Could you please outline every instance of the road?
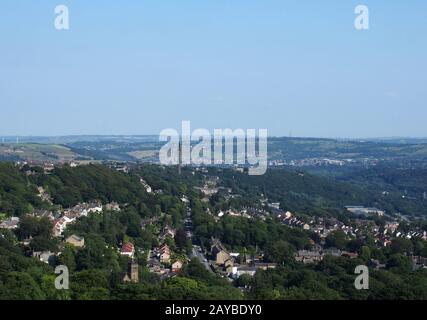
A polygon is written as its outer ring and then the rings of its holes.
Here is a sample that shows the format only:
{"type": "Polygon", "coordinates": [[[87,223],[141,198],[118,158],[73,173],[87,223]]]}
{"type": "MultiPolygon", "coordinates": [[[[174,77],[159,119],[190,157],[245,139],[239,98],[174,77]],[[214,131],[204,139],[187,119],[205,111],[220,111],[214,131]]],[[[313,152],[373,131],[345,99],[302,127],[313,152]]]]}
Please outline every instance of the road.
{"type": "Polygon", "coordinates": [[[192,254],[191,258],[194,257],[198,258],[208,271],[213,272],[206,257],[201,250],[200,246],[197,245],[194,237],[193,236],[193,226],[191,214],[191,209],[187,207],[187,214],[185,220],[185,230],[189,239],[191,239],[192,243],[192,254]]]}
{"type": "Polygon", "coordinates": [[[192,257],[195,257],[199,259],[200,261],[205,267],[208,271],[213,272],[205,256],[200,250],[198,246],[193,245],[192,253],[192,257]]]}

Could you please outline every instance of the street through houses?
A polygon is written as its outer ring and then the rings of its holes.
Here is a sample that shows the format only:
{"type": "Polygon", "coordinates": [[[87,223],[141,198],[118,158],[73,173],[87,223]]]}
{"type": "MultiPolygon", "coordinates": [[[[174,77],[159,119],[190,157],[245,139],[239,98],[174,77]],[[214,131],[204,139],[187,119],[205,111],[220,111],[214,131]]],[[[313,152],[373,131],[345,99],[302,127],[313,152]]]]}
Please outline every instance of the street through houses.
{"type": "Polygon", "coordinates": [[[213,272],[210,265],[209,264],[208,260],[202,251],[201,247],[198,245],[193,233],[193,226],[191,210],[188,206],[185,221],[185,229],[187,237],[192,240],[192,254],[191,258],[195,257],[199,259],[199,260],[205,267],[208,271],[213,272]]]}

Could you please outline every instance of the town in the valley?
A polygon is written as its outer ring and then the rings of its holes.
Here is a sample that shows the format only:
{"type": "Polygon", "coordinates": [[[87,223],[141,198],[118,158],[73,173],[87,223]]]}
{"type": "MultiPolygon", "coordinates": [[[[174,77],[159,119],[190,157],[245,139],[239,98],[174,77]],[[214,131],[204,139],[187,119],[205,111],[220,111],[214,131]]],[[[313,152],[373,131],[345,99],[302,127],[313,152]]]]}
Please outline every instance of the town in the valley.
{"type": "MultiPolygon", "coordinates": [[[[163,218],[168,212],[163,212],[158,216],[142,219],[140,225],[141,230],[154,227],[156,237],[154,245],[148,248],[141,248],[130,240],[118,244],[114,249],[118,255],[128,258],[128,272],[123,274],[122,282],[139,282],[139,270],[142,266],[164,281],[179,275],[184,266],[193,258],[197,258],[209,272],[231,281],[235,280],[244,275],[252,277],[259,270],[277,269],[278,264],[267,260],[264,251],[258,248],[250,251],[241,250],[237,252],[223,244],[219,238],[211,237],[209,245],[201,244],[194,233],[190,201],[186,194],[179,194],[179,200],[185,207],[186,212],[183,229],[177,230],[163,218]],[[187,241],[187,250],[176,250],[177,241],[187,241]]],[[[316,239],[310,239],[310,246],[297,251],[294,255],[294,260],[305,265],[314,265],[320,263],[326,256],[344,257],[348,259],[358,258],[358,252],[337,248],[328,243],[328,236],[339,231],[348,239],[363,239],[369,236],[374,240],[376,246],[380,248],[390,246],[395,239],[419,239],[427,242],[427,232],[419,228],[401,228],[402,224],[407,226],[409,221],[406,217],[376,208],[350,204],[344,208],[348,216],[348,224],[336,218],[320,217],[309,217],[292,212],[278,203],[272,202],[264,195],[259,195],[259,206],[243,206],[239,209],[232,208],[211,212],[208,208],[207,213],[218,223],[226,217],[239,217],[244,219],[265,221],[269,219],[273,219],[290,228],[310,232],[316,239]],[[377,218],[385,222],[380,225],[376,224],[377,218]]],[[[59,249],[71,245],[78,250],[85,247],[85,238],[79,234],[70,234],[66,232],[74,223],[91,215],[98,215],[105,211],[119,215],[124,205],[116,202],[104,203],[96,199],[86,203],[80,203],[69,208],[64,208],[54,204],[48,192],[39,185],[38,190],[40,198],[51,205],[54,210],[35,210],[27,214],[33,217],[50,219],[53,227],[52,234],[60,243],[59,249]]],[[[204,177],[203,184],[195,187],[206,202],[220,191],[225,192],[227,198],[231,199],[239,196],[230,188],[225,190],[217,184],[221,177],[209,174],[209,168],[193,168],[204,177]]],[[[59,250],[57,252],[45,251],[31,251],[28,255],[47,264],[53,264],[56,258],[63,253],[59,250]]],[[[0,224],[0,229],[14,230],[18,228],[23,217],[3,217],[0,224]]],[[[413,270],[427,268],[427,258],[415,255],[410,255],[413,270]]],[[[162,194],[163,190],[154,188],[140,175],[139,182],[150,195],[162,194]]],[[[127,175],[130,169],[126,164],[112,164],[110,168],[127,175]]],[[[385,268],[385,264],[376,259],[370,259],[370,267],[377,269],[385,268]]],[[[57,167],[65,164],[43,164],[44,172],[48,174],[57,167]]],[[[26,163],[18,163],[19,168],[28,167],[27,176],[33,175],[31,167],[26,163]]],[[[32,237],[21,241],[20,245],[27,246],[31,243],[32,237]]],[[[75,167],[75,163],[65,165],[75,167]]],[[[233,169],[240,172],[242,169],[237,168],[233,169]]]]}

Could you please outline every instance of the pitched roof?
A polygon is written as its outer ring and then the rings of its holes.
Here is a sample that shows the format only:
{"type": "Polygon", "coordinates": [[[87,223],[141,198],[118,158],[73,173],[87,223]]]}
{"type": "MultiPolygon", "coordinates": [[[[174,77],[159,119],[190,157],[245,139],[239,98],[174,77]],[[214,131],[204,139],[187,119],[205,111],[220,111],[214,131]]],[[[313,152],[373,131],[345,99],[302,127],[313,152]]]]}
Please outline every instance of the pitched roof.
{"type": "Polygon", "coordinates": [[[127,243],[123,245],[121,252],[127,253],[131,253],[134,252],[134,245],[131,243],[127,243]]]}
{"type": "Polygon", "coordinates": [[[85,238],[81,237],[78,236],[74,234],[70,236],[65,240],[68,241],[73,240],[78,241],[80,241],[78,242],[85,240],[83,239],[85,238]]]}

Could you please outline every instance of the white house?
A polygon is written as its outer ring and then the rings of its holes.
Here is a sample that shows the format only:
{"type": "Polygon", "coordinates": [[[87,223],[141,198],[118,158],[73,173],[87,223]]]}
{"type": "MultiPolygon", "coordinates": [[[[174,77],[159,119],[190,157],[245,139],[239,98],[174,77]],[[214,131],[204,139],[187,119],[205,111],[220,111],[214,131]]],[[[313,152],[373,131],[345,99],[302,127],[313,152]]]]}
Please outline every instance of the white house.
{"type": "Polygon", "coordinates": [[[20,221],[19,217],[12,217],[7,220],[3,221],[0,225],[0,229],[7,229],[12,230],[18,228],[19,222],[20,221]]]}

